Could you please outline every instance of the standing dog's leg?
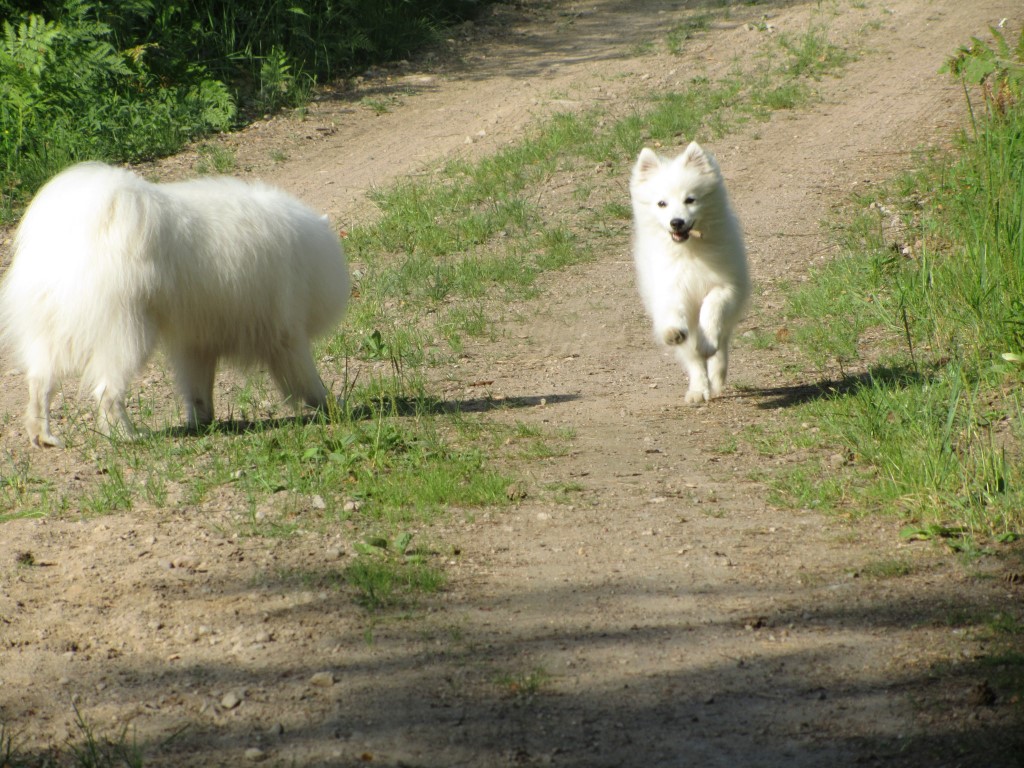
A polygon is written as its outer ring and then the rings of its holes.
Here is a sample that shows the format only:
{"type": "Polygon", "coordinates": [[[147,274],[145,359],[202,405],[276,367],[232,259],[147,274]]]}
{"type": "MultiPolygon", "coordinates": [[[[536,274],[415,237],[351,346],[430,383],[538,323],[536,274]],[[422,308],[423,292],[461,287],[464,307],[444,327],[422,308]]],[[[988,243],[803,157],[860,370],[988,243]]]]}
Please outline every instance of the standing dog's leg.
{"type": "Polygon", "coordinates": [[[214,415],[213,402],[213,388],[217,357],[211,353],[194,349],[190,350],[176,348],[168,351],[174,371],[177,384],[185,405],[188,430],[195,430],[205,427],[212,423],[214,415]]]}
{"type": "Polygon", "coordinates": [[[311,407],[323,410],[328,408],[329,394],[321,379],[312,356],[308,339],[295,340],[290,348],[278,350],[274,357],[268,361],[273,379],[286,398],[294,404],[302,402],[311,407]]]}
{"type": "Polygon", "coordinates": [[[27,376],[28,390],[28,404],[25,417],[25,423],[30,442],[37,447],[63,447],[62,442],[51,433],[49,412],[51,400],[56,389],[56,382],[48,371],[45,374],[39,371],[30,371],[27,376]]]}

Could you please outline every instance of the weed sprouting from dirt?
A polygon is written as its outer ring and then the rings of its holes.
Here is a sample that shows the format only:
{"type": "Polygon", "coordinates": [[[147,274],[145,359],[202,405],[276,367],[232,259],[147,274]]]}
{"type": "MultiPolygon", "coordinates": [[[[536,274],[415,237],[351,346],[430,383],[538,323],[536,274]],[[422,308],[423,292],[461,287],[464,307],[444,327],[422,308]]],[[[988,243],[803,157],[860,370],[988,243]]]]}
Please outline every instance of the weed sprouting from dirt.
{"type": "Polygon", "coordinates": [[[497,675],[494,683],[508,695],[520,700],[529,700],[538,695],[551,680],[551,675],[542,667],[538,666],[524,672],[505,672],[497,675]]]}

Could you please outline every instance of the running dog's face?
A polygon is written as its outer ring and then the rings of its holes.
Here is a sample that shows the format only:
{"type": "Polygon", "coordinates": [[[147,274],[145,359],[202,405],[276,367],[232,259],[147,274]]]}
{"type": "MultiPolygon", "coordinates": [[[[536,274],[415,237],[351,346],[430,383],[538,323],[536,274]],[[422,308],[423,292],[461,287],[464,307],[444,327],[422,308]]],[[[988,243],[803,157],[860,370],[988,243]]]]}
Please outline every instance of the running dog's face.
{"type": "Polygon", "coordinates": [[[671,160],[662,158],[646,147],[642,150],[633,171],[631,183],[631,193],[636,216],[655,221],[677,243],[685,242],[695,230],[700,231],[702,211],[706,211],[720,183],[720,176],[715,162],[696,142],[692,142],[680,156],[671,160]]]}

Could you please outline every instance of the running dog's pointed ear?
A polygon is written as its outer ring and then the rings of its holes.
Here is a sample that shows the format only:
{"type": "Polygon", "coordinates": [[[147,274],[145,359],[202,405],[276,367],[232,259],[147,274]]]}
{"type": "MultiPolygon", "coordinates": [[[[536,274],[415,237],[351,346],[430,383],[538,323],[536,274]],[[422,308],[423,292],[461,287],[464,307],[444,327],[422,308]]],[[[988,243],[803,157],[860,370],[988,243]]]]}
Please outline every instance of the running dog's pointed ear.
{"type": "Polygon", "coordinates": [[[712,173],[716,170],[714,164],[710,157],[696,141],[690,143],[680,158],[681,162],[684,167],[691,166],[703,173],[712,173]]]}
{"type": "Polygon", "coordinates": [[[652,150],[645,147],[641,152],[633,171],[633,182],[642,182],[648,178],[661,167],[661,161],[657,154],[652,150]]]}

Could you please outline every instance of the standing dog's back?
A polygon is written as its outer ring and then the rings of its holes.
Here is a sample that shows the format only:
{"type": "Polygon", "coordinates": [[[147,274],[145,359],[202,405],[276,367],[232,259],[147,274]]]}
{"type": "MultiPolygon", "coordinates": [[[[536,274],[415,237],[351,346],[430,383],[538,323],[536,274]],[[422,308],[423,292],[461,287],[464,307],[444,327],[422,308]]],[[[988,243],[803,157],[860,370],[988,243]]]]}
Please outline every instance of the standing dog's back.
{"type": "Polygon", "coordinates": [[[213,419],[212,386],[218,358],[265,363],[286,396],[323,408],[329,399],[311,357],[310,339],[331,329],[343,316],[350,290],[348,271],[340,242],[326,221],[293,198],[270,187],[220,177],[158,186],[127,171],[96,163],[73,166],[50,181],[32,201],[15,235],[14,259],[0,290],[0,316],[5,340],[25,370],[30,395],[25,421],[31,442],[37,445],[60,445],[49,429],[49,403],[60,377],[77,373],[99,402],[101,430],[134,432],[122,405],[125,390],[158,341],[163,341],[193,428],[213,419]]]}

